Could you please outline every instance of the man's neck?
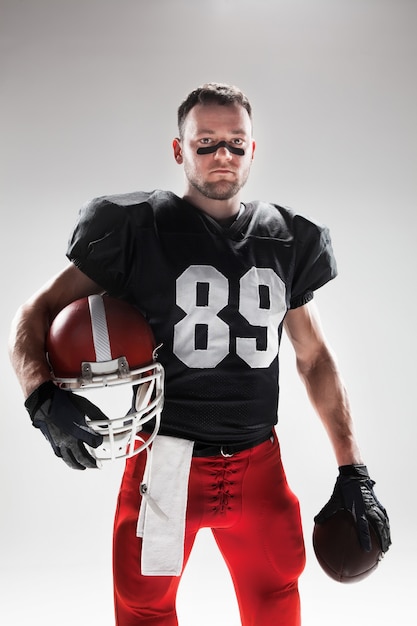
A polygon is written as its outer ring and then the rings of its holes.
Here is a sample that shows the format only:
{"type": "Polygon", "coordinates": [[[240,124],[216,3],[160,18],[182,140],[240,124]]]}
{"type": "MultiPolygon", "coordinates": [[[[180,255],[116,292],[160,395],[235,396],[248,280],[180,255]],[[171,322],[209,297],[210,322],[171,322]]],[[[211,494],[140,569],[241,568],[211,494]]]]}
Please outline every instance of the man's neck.
{"type": "Polygon", "coordinates": [[[230,199],[226,200],[217,200],[208,198],[199,193],[198,194],[192,193],[187,193],[188,189],[183,195],[183,199],[199,209],[217,221],[227,220],[237,216],[240,210],[241,204],[240,196],[237,195],[230,199]]]}

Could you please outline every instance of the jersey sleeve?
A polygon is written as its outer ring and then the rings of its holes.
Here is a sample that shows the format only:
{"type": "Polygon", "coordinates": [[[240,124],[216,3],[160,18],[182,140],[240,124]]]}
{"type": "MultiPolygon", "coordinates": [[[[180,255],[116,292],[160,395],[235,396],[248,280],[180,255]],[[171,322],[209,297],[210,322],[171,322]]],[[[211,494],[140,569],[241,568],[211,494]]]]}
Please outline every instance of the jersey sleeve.
{"type": "Polygon", "coordinates": [[[337,266],[332,246],[330,234],[328,228],[298,215],[294,219],[294,225],[297,243],[296,248],[295,263],[290,304],[290,308],[294,309],[307,303],[313,298],[313,292],[337,276],[337,266]]]}
{"type": "Polygon", "coordinates": [[[136,265],[132,261],[135,249],[135,239],[130,217],[127,208],[115,203],[109,198],[104,197],[92,200],[81,208],[77,222],[69,238],[67,256],[78,268],[114,297],[123,297],[126,292],[126,286],[131,279],[130,275],[136,265]]]}

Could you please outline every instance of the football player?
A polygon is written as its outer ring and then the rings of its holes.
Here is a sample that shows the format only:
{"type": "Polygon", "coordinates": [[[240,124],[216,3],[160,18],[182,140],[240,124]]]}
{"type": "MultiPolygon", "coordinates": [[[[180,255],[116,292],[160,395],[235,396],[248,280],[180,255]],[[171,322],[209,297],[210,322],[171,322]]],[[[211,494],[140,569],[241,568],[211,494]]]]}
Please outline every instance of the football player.
{"type": "Polygon", "coordinates": [[[356,517],[361,544],[369,550],[369,523],[375,527],[383,552],[390,546],[389,524],[385,510],[377,500],[355,436],[348,399],[332,351],[324,338],[312,293],[337,275],[328,228],[285,207],[263,202],[242,202],[242,193],[255,154],[251,104],[238,88],[210,82],[192,91],[178,108],[178,136],[173,141],[173,155],[186,174],[182,198],[168,191],[138,192],[96,198],[82,208],[66,250],[70,264],[20,308],[14,321],[11,339],[11,358],[26,399],[25,404],[34,425],[42,430],[58,455],[74,468],[96,467],[94,449],[101,444],[100,435],[87,426],[84,409],[73,397],[64,404],[56,398],[69,393],[54,385],[45,352],[45,341],[51,321],[72,301],[101,292],[133,304],[145,316],[159,345],[158,358],[165,371],[164,402],[159,433],[152,445],[153,457],[144,477],[147,454],[127,458],[114,525],[114,581],[116,622],[118,626],[176,626],[176,591],[199,528],[210,527],[232,576],[243,626],[296,626],[300,624],[299,577],[306,563],[298,499],[287,485],[276,432],[278,399],[279,347],[283,328],[295,349],[298,371],[333,446],[339,472],[334,493],[320,516],[321,521],[341,508],[348,508],[356,517]]]}

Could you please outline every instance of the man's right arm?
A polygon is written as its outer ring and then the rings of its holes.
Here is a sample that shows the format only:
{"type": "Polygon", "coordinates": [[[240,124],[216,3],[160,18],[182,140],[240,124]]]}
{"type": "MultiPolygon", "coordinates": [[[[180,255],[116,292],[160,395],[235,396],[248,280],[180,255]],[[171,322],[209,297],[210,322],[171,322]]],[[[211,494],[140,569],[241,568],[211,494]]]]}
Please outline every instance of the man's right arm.
{"type": "Polygon", "coordinates": [[[102,293],[103,289],[79,270],[75,265],[71,264],[60,273],[54,277],[47,283],[19,308],[12,322],[9,344],[9,351],[11,362],[23,391],[24,397],[27,398],[39,385],[50,379],[50,369],[46,360],[45,347],[45,341],[51,322],[62,309],[73,301],[95,293],[102,293]]]}

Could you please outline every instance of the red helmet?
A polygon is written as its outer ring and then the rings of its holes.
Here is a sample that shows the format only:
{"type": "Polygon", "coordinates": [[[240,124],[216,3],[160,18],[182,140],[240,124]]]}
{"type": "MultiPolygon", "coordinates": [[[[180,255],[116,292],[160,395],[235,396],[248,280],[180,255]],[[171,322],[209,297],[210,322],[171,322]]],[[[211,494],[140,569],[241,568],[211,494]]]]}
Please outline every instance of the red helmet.
{"type": "Polygon", "coordinates": [[[54,382],[62,388],[84,393],[101,409],[108,419],[92,420],[86,415],[87,425],[103,436],[103,444],[97,448],[88,449],[94,457],[101,460],[130,457],[140,452],[150,444],[158,432],[163,401],[163,386],[164,372],[161,364],[156,361],[156,348],[154,336],[148,323],[138,310],[126,302],[106,296],[94,295],[75,301],[62,310],[53,321],[47,339],[46,348],[54,382]],[[146,441],[138,435],[143,425],[153,419],[152,433],[146,441]],[[126,399],[126,385],[134,390],[133,399],[126,399]],[[109,415],[112,407],[116,409],[116,418],[109,415]],[[130,405],[119,405],[127,400],[130,405]],[[120,410],[125,412],[120,418],[120,410]]]}

